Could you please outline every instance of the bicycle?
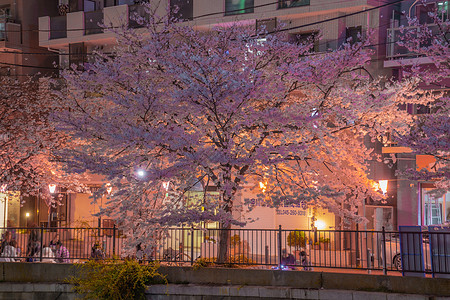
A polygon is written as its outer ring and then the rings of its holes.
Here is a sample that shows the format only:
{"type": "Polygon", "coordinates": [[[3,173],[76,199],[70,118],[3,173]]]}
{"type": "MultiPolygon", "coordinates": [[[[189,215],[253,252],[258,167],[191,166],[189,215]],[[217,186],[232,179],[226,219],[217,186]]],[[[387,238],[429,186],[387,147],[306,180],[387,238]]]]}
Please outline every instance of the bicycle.
{"type": "Polygon", "coordinates": [[[163,255],[163,261],[167,263],[167,265],[174,265],[179,266],[185,263],[191,262],[191,257],[185,253],[180,251],[177,251],[170,247],[168,249],[164,250],[163,255]]]}

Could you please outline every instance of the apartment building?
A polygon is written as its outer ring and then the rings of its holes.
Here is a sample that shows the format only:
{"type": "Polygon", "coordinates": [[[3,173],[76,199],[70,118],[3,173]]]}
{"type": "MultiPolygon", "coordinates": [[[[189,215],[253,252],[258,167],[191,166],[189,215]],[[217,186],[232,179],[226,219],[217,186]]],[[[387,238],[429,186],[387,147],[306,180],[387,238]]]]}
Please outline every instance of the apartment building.
{"type": "MultiPolygon", "coordinates": [[[[386,39],[386,56],[383,62],[383,67],[396,78],[404,78],[404,67],[415,65],[420,65],[428,68],[435,69],[430,59],[424,56],[420,56],[397,43],[402,35],[402,26],[407,29],[411,28],[408,23],[408,17],[412,18],[416,17],[420,24],[425,24],[435,34],[439,31],[433,19],[429,14],[437,8],[439,17],[442,21],[448,20],[450,10],[448,1],[429,1],[426,5],[420,1],[407,0],[391,6],[390,25],[386,39]]],[[[396,205],[398,225],[435,225],[450,222],[450,191],[439,198],[432,198],[428,192],[435,188],[433,182],[424,182],[410,181],[401,176],[395,176],[393,172],[383,174],[391,187],[390,191],[396,195],[396,205]]],[[[398,147],[388,140],[383,143],[381,152],[386,155],[395,154],[397,161],[393,166],[392,171],[401,171],[410,168],[423,169],[434,163],[433,157],[426,155],[412,155],[410,148],[398,147]]],[[[407,104],[403,108],[412,114],[426,114],[431,112],[430,107],[418,105],[407,104]]],[[[431,90],[444,91],[450,87],[450,77],[439,85],[422,85],[422,88],[431,90]]]]}
{"type": "Polygon", "coordinates": [[[57,14],[57,1],[35,0],[0,0],[0,76],[12,76],[16,78],[21,78],[39,73],[44,74],[50,74],[54,72],[53,67],[53,63],[58,60],[58,55],[39,45],[38,36],[38,17],[57,14]]]}

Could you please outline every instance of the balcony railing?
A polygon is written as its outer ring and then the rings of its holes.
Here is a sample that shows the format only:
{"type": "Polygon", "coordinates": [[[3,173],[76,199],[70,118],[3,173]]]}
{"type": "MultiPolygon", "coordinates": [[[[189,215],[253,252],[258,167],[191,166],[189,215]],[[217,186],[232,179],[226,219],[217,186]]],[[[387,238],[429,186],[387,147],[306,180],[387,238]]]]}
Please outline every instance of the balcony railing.
{"type": "Polygon", "coordinates": [[[55,17],[51,17],[50,20],[50,39],[54,39],[65,38],[67,37],[67,20],[66,16],[57,16],[55,17]]]}
{"type": "Polygon", "coordinates": [[[293,7],[306,6],[310,5],[310,0],[279,0],[278,3],[278,9],[290,8],[293,7]]]}
{"type": "MultiPolygon", "coordinates": [[[[399,45],[399,43],[405,35],[405,32],[410,32],[419,31],[421,27],[413,26],[408,27],[400,28],[388,28],[387,45],[386,44],[387,51],[386,56],[388,59],[407,58],[413,58],[421,56],[420,54],[412,49],[408,49],[407,47],[399,45]]],[[[429,24],[427,25],[431,32],[434,38],[439,38],[439,27],[435,24],[429,24]]],[[[432,37],[427,40],[423,41],[420,45],[420,47],[425,47],[431,45],[432,37]]],[[[450,35],[446,37],[450,39],[450,35]]]]}
{"type": "Polygon", "coordinates": [[[85,12],[85,35],[95,34],[102,33],[103,31],[103,27],[102,29],[101,24],[103,24],[103,11],[92,11],[90,12],[85,12]]]}

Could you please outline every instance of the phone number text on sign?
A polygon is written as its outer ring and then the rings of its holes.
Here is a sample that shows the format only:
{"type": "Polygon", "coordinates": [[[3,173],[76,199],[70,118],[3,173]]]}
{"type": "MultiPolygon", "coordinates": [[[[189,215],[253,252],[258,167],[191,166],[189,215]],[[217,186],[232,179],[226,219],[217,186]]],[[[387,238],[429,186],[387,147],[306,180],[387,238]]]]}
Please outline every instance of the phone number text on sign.
{"type": "Polygon", "coordinates": [[[304,210],[297,210],[289,209],[287,210],[277,209],[276,212],[277,215],[284,215],[301,216],[306,216],[306,211],[304,210]]]}

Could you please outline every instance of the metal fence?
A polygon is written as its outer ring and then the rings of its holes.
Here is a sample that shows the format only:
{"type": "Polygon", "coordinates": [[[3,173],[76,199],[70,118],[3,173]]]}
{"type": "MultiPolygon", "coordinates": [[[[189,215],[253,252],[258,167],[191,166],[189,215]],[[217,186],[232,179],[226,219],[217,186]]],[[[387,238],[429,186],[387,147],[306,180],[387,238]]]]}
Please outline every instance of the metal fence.
{"type": "Polygon", "coordinates": [[[170,229],[157,247],[152,250],[150,258],[174,264],[193,264],[197,259],[201,258],[207,261],[218,263],[219,251],[219,238],[224,230],[228,231],[227,258],[220,263],[240,265],[266,266],[270,267],[309,270],[316,268],[358,269],[370,271],[375,270],[381,271],[385,274],[389,271],[401,271],[405,274],[410,272],[416,276],[427,273],[431,273],[436,277],[448,277],[450,273],[450,231],[444,232],[373,231],[329,230],[285,230],[280,227],[279,229],[170,229]]]}
{"type": "MultiPolygon", "coordinates": [[[[275,229],[202,229],[180,228],[167,229],[155,245],[141,245],[142,255],[135,253],[139,260],[157,260],[168,264],[181,265],[193,265],[199,258],[209,262],[239,265],[262,266],[303,270],[310,270],[314,268],[329,268],[375,270],[383,271],[385,275],[389,271],[400,271],[415,274],[431,273],[436,277],[448,277],[450,273],[450,231],[411,232],[407,231],[395,232],[377,231],[323,230],[286,230],[281,228],[275,229]],[[218,262],[220,236],[227,236],[225,260],[218,262]]],[[[123,258],[124,237],[116,227],[108,228],[42,228],[0,228],[4,242],[6,230],[11,236],[10,241],[14,239],[15,253],[8,253],[2,241],[1,261],[59,261],[57,240],[69,251],[69,263],[90,259],[123,258]],[[33,241],[37,239],[39,249],[34,253],[30,253],[30,245],[33,241]]]]}
{"type": "Polygon", "coordinates": [[[122,251],[124,238],[116,227],[108,228],[46,228],[42,227],[36,228],[24,228],[0,228],[2,236],[2,241],[0,245],[0,261],[15,261],[60,262],[77,262],[83,260],[94,258],[98,259],[119,257],[122,251]]]}

